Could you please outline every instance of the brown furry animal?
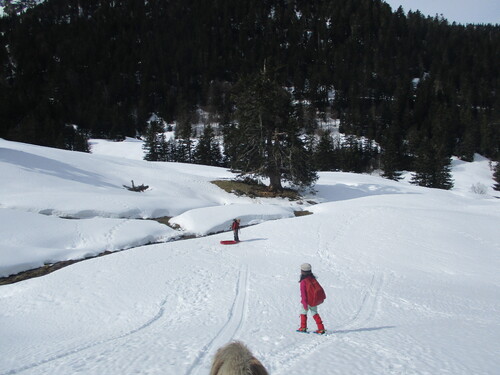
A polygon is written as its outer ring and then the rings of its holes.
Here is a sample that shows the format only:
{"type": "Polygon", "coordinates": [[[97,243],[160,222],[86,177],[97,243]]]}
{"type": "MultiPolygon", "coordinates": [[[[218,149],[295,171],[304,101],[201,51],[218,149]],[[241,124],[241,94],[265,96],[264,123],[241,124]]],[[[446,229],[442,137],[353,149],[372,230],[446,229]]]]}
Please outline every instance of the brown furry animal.
{"type": "Polygon", "coordinates": [[[260,361],[256,359],[247,347],[242,343],[237,341],[228,344],[218,349],[213,361],[210,375],[268,375],[267,371],[260,361]]]}

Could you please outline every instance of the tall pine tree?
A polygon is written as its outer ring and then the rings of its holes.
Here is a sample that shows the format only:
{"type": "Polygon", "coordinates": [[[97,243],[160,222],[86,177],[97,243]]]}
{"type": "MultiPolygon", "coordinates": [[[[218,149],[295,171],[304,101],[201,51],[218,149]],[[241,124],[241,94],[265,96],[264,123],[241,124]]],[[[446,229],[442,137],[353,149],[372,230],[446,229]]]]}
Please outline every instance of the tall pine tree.
{"type": "Polygon", "coordinates": [[[328,130],[321,133],[317,146],[315,148],[314,157],[313,157],[315,168],[320,171],[332,171],[334,168],[334,147],[331,134],[328,130]]]}
{"type": "Polygon", "coordinates": [[[494,172],[493,177],[496,183],[495,183],[493,187],[495,191],[500,191],[500,162],[497,162],[495,168],[494,172]]]}
{"type": "Polygon", "coordinates": [[[167,157],[166,152],[167,144],[164,132],[164,128],[162,124],[158,121],[150,121],[146,129],[145,137],[143,147],[145,151],[144,159],[148,161],[166,161],[167,157]]]}
{"type": "Polygon", "coordinates": [[[207,125],[204,130],[203,134],[200,138],[195,148],[194,155],[194,162],[198,164],[208,165],[215,166],[220,166],[222,162],[222,156],[219,144],[215,138],[214,132],[213,128],[209,125],[207,125]]]}
{"type": "Polygon", "coordinates": [[[451,161],[450,157],[446,155],[442,147],[433,146],[429,140],[422,142],[417,154],[415,162],[415,174],[412,179],[412,183],[426,187],[443,189],[448,190],[453,187],[453,182],[451,174],[451,161]]]}
{"type": "Polygon", "coordinates": [[[311,162],[311,158],[299,136],[299,126],[294,116],[290,94],[264,71],[256,74],[239,82],[237,86],[238,90],[235,97],[237,126],[232,129],[233,133],[232,137],[233,143],[229,149],[231,162],[231,166],[240,170],[244,173],[269,178],[269,190],[274,191],[279,191],[283,189],[282,180],[286,180],[301,187],[311,185],[316,180],[317,176],[311,162]]]}

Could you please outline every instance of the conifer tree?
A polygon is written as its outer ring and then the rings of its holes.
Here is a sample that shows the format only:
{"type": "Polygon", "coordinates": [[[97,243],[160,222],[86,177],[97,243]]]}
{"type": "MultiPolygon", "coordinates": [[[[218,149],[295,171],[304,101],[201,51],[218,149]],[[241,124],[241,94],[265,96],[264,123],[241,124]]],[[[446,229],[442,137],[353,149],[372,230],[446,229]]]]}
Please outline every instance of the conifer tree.
{"type": "Polygon", "coordinates": [[[330,131],[323,131],[320,137],[313,156],[315,168],[320,171],[331,171],[335,169],[333,167],[334,163],[334,148],[332,139],[330,131]]]}
{"type": "Polygon", "coordinates": [[[495,191],[500,191],[500,162],[497,162],[495,168],[494,172],[493,177],[496,183],[495,183],[493,187],[495,191]]]}
{"type": "Polygon", "coordinates": [[[443,151],[438,150],[436,157],[436,163],[435,182],[433,187],[448,190],[452,189],[454,185],[451,173],[451,157],[444,155],[443,151]]]}
{"type": "Polygon", "coordinates": [[[414,165],[415,165],[415,174],[412,179],[411,182],[417,185],[427,187],[433,187],[433,176],[435,164],[433,158],[433,153],[434,151],[428,141],[422,143],[419,148],[416,157],[414,165]]]}
{"type": "Polygon", "coordinates": [[[203,134],[195,148],[194,155],[194,162],[198,164],[217,166],[221,165],[222,160],[222,156],[219,145],[215,138],[213,128],[209,125],[207,125],[204,130],[203,134]]]}
{"type": "Polygon", "coordinates": [[[166,156],[166,161],[171,162],[175,162],[179,161],[177,158],[178,153],[177,148],[177,142],[175,138],[171,138],[166,141],[164,148],[164,153],[166,156]]]}
{"type": "Polygon", "coordinates": [[[270,181],[269,190],[274,191],[282,191],[282,180],[287,180],[298,186],[308,186],[314,183],[317,177],[312,165],[310,156],[298,134],[298,123],[294,117],[289,93],[265,72],[261,72],[239,82],[235,97],[237,126],[232,128],[232,133],[230,137],[233,141],[229,149],[232,167],[240,169],[243,173],[267,177],[270,181]]]}
{"type": "MultiPolygon", "coordinates": [[[[256,74],[264,59],[280,67],[276,80],[294,89],[295,100],[305,106],[300,124],[310,135],[315,126],[314,117],[318,110],[336,112],[345,133],[372,137],[380,143],[387,124],[394,124],[401,128],[401,139],[408,140],[411,127],[440,143],[445,144],[447,154],[454,152],[469,159],[477,152],[495,160],[499,158],[499,117],[498,72],[500,29],[498,25],[450,25],[440,19],[426,18],[419,12],[404,13],[402,7],[392,13],[389,6],[378,0],[312,1],[277,1],[249,2],[222,0],[208,4],[181,0],[159,1],[67,1],[5,0],[5,12],[18,14],[0,18],[0,136],[64,148],[64,124],[75,124],[97,136],[134,136],[142,133],[150,113],[160,113],[171,121],[182,123],[184,108],[205,107],[213,116],[213,121],[229,123],[234,106],[227,94],[241,76],[256,74]],[[40,104],[47,100],[58,105],[52,107],[49,119],[40,104]],[[19,12],[21,5],[39,4],[25,12],[19,12]],[[169,24],[169,32],[158,32],[169,24]]],[[[184,140],[189,155],[188,137],[179,137],[184,140]]]]}
{"type": "Polygon", "coordinates": [[[451,160],[449,156],[445,155],[443,148],[434,146],[428,140],[424,140],[421,144],[416,157],[415,164],[415,174],[413,177],[411,182],[420,186],[450,190],[453,186],[453,181],[451,175],[451,160]]]}
{"type": "Polygon", "coordinates": [[[397,181],[401,179],[401,166],[403,157],[402,148],[403,141],[400,133],[395,126],[391,126],[387,131],[382,143],[383,149],[381,155],[381,160],[383,172],[382,176],[389,179],[397,181]]]}
{"type": "Polygon", "coordinates": [[[144,141],[143,148],[146,152],[144,158],[145,160],[150,161],[167,161],[166,148],[166,142],[163,125],[158,121],[150,121],[146,129],[145,137],[144,141]]]}
{"type": "Polygon", "coordinates": [[[90,153],[90,146],[88,142],[89,138],[88,133],[79,129],[75,129],[73,126],[67,125],[64,132],[64,148],[68,150],[84,152],[90,153]]]}
{"type": "Polygon", "coordinates": [[[474,158],[474,153],[477,152],[479,143],[479,127],[475,126],[475,122],[472,115],[472,112],[470,103],[467,103],[467,108],[461,110],[460,115],[460,124],[463,129],[462,134],[459,140],[457,147],[456,154],[463,160],[467,161],[472,162],[474,158]]]}
{"type": "Polygon", "coordinates": [[[176,161],[181,162],[191,163],[193,160],[193,142],[191,138],[193,130],[192,129],[192,125],[194,114],[192,110],[184,108],[180,114],[178,123],[175,129],[176,147],[176,161]]]}

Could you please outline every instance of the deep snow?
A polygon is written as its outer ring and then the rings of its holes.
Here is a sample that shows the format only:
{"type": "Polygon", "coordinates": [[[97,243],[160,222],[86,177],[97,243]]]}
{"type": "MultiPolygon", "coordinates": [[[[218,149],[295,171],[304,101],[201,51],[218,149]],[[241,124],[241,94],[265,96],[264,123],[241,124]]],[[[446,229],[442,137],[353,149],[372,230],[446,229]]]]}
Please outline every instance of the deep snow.
{"type": "Polygon", "coordinates": [[[236,338],[246,343],[272,374],[483,374],[496,374],[500,368],[500,261],[499,250],[500,201],[496,199],[488,161],[478,156],[473,164],[453,160],[454,190],[427,189],[374,176],[345,173],[320,173],[315,195],[297,202],[280,199],[251,199],[227,194],[208,181],[233,176],[225,169],[173,163],[149,163],[142,160],[141,143],[130,139],[123,142],[93,141],[93,154],[75,153],[0,140],[0,247],[0,271],[3,276],[51,261],[84,257],[108,250],[132,249],[75,264],[48,275],[0,287],[0,374],[207,374],[215,349],[236,338]],[[319,309],[329,333],[325,336],[298,334],[299,265],[308,261],[327,292],[327,299],[319,309]],[[238,246],[222,246],[219,241],[233,236],[228,232],[193,239],[139,246],[146,243],[168,241],[184,233],[200,235],[227,229],[233,217],[241,217],[244,225],[238,246]],[[170,216],[183,228],[180,232],[144,218],[170,216]],[[145,193],[130,192],[121,185],[130,185],[130,180],[151,186],[145,193]],[[296,210],[309,210],[314,215],[293,217],[296,210]],[[472,193],[472,186],[484,186],[484,194],[472,193]]]}

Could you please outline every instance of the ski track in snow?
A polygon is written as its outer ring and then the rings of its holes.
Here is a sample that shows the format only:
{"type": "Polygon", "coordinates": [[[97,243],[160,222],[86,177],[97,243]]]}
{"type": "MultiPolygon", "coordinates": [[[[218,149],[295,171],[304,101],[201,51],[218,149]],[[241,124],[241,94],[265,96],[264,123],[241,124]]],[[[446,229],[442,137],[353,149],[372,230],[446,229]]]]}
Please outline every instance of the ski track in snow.
{"type": "Polygon", "coordinates": [[[359,310],[346,322],[342,323],[339,328],[333,332],[342,333],[342,330],[352,330],[352,328],[358,328],[368,324],[373,321],[380,309],[380,302],[381,292],[385,283],[385,275],[382,273],[373,275],[369,286],[363,296],[359,310]]]}
{"type": "Polygon", "coordinates": [[[248,288],[248,265],[242,265],[239,272],[236,287],[235,299],[229,313],[228,321],[222,327],[215,337],[206,345],[202,349],[200,353],[186,373],[186,375],[197,375],[206,373],[206,369],[210,368],[211,355],[220,347],[233,339],[237,334],[244,322],[245,314],[247,308],[248,288]]]}
{"type": "MultiPolygon", "coordinates": [[[[263,242],[223,250],[211,241],[195,243],[203,251],[186,253],[191,248],[186,241],[170,248],[158,246],[139,263],[140,251],[116,259],[116,269],[93,271],[100,284],[91,285],[79,296],[72,295],[77,289],[64,286],[62,296],[57,296],[58,290],[46,290],[30,283],[22,284],[2,294],[6,302],[4,317],[15,324],[5,332],[5,356],[0,375],[35,374],[172,374],[195,375],[207,374],[216,350],[230,341],[242,338],[273,375],[300,375],[306,370],[314,374],[492,374],[498,372],[498,320],[495,316],[499,283],[494,266],[498,264],[499,239],[492,234],[499,219],[496,209],[497,200],[469,199],[463,187],[457,190],[458,195],[387,182],[372,176],[324,173],[325,205],[312,210],[316,216],[301,218],[303,227],[275,223],[251,230],[250,240],[263,242]],[[329,332],[324,336],[296,334],[291,327],[298,290],[285,282],[298,264],[309,259],[326,285],[328,300],[319,308],[329,332]],[[62,306],[88,322],[95,316],[97,325],[81,332],[69,316],[61,314],[64,331],[56,332],[58,320],[44,317],[62,306]],[[93,312],[78,312],[78,303],[97,301],[102,297],[109,299],[104,306],[88,306],[93,312]],[[155,278],[146,277],[128,293],[108,285],[116,280],[119,289],[149,273],[155,278]],[[282,271],[275,274],[272,261],[261,269],[258,265],[268,259],[278,262],[282,271]],[[300,239],[286,234],[290,227],[297,228],[300,239]],[[402,259],[406,252],[423,264],[410,265],[412,258],[402,259]],[[218,274],[222,262],[229,271],[223,275],[218,274]],[[16,338],[15,325],[24,328],[16,338]],[[70,296],[71,305],[65,305],[65,296],[70,296]],[[29,343],[31,326],[35,340],[29,343]],[[386,196],[378,202],[377,194],[386,196]],[[396,230],[401,223],[406,230],[396,230]],[[164,271],[179,268],[171,274],[164,271]]],[[[129,232],[135,233],[131,220],[157,212],[184,211],[197,207],[222,206],[237,217],[240,203],[258,204],[268,202],[235,197],[207,181],[232,175],[225,171],[178,164],[119,163],[127,174],[134,175],[140,166],[139,179],[151,185],[149,196],[124,193],[108,159],[102,159],[98,169],[81,169],[79,153],[65,154],[70,164],[58,162],[58,151],[47,150],[47,157],[40,156],[28,145],[19,145],[19,158],[11,162],[23,168],[39,170],[33,160],[52,161],[53,169],[42,168],[33,177],[42,187],[55,176],[68,180],[60,187],[73,192],[74,204],[67,208],[29,189],[17,192],[15,184],[8,185],[6,192],[12,195],[6,204],[47,215],[60,215],[67,211],[69,217],[91,218],[102,216],[121,221],[105,221],[101,229],[83,220],[74,220],[72,238],[63,233],[61,237],[77,250],[98,246],[110,250],[123,247],[129,232]],[[91,194],[70,182],[75,179],[97,189],[91,194]],[[184,189],[172,198],[170,181],[184,189]],[[19,194],[24,194],[29,202],[19,204],[19,194]]],[[[7,181],[15,181],[21,170],[7,166],[7,181]]],[[[195,229],[204,220],[213,220],[208,209],[199,223],[191,223],[195,229]]],[[[56,278],[62,283],[71,280],[68,273],[56,278]]],[[[22,239],[22,232],[14,232],[12,239],[22,239]]],[[[58,230],[55,222],[47,233],[58,230]]],[[[311,329],[316,323],[309,317],[311,329]]],[[[478,177],[486,184],[492,181],[478,177]]]]}
{"type": "MultiPolygon", "coordinates": [[[[355,326],[359,326],[370,323],[375,317],[380,308],[380,298],[383,287],[386,282],[386,277],[384,273],[376,271],[372,275],[370,283],[363,295],[361,303],[359,308],[349,320],[341,324],[335,331],[349,329],[355,326]]],[[[335,269],[336,267],[332,259],[334,256],[334,251],[333,247],[329,241],[322,238],[321,233],[328,232],[320,228],[318,230],[318,255],[322,264],[326,265],[326,269],[335,269]]],[[[377,210],[372,208],[341,221],[342,225],[336,226],[334,237],[335,241],[340,241],[346,234],[346,228],[352,227],[357,221],[370,215],[377,210]]],[[[322,226],[331,225],[330,223],[323,223],[322,226]]],[[[353,281],[349,280],[350,284],[353,281]]]]}
{"type": "Polygon", "coordinates": [[[273,368],[279,369],[272,373],[276,375],[281,374],[288,374],[291,369],[295,368],[298,361],[302,361],[313,352],[329,345],[331,345],[331,341],[338,339],[338,335],[353,332],[368,331],[390,327],[362,328],[368,325],[376,316],[380,308],[380,299],[382,290],[385,283],[385,276],[382,272],[381,274],[374,274],[364,294],[359,308],[350,319],[340,325],[335,329],[323,335],[316,337],[312,333],[308,335],[307,340],[300,341],[300,344],[285,348],[280,352],[272,355],[273,361],[273,368]]]}
{"type": "MultiPolygon", "coordinates": [[[[359,332],[385,328],[389,327],[366,328],[375,318],[380,308],[380,300],[386,278],[383,272],[372,273],[371,282],[366,286],[359,307],[348,320],[340,324],[334,329],[331,330],[324,335],[313,338],[314,334],[309,334],[307,341],[302,341],[298,344],[285,347],[279,353],[275,353],[270,357],[274,358],[272,367],[277,370],[273,371],[274,374],[287,374],[291,369],[296,367],[296,362],[304,360],[313,352],[329,345],[331,345],[331,341],[336,339],[335,335],[353,332],[359,332]]],[[[318,255],[325,268],[334,269],[334,251],[328,239],[322,239],[321,233],[326,232],[318,227],[318,255]]],[[[342,224],[336,227],[334,237],[336,241],[341,239],[345,234],[347,228],[353,225],[353,223],[369,215],[375,209],[370,209],[341,221],[342,224]]],[[[322,226],[326,225],[330,226],[330,223],[324,223],[322,226]]],[[[313,320],[309,315],[309,320],[313,320]]]]}
{"type": "Polygon", "coordinates": [[[75,348],[60,354],[54,355],[39,361],[2,373],[0,375],[15,375],[35,368],[71,356],[75,355],[95,347],[128,337],[144,330],[152,325],[161,318],[164,314],[167,297],[161,303],[157,314],[140,326],[127,332],[117,336],[93,342],[83,346],[75,348]]]}

